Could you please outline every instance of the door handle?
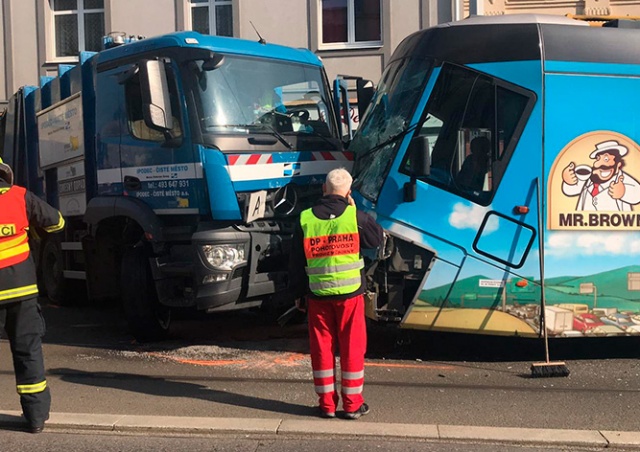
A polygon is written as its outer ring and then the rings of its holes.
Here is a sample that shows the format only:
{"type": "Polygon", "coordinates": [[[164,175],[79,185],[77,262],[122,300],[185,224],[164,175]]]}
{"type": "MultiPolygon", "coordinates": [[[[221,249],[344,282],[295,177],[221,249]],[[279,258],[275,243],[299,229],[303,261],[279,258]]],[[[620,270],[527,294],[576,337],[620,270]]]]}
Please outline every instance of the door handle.
{"type": "Polygon", "coordinates": [[[248,137],[248,142],[253,145],[273,145],[277,143],[277,140],[275,139],[262,138],[250,137],[249,139],[248,137]]]}
{"type": "Polygon", "coordinates": [[[140,190],[141,188],[141,182],[139,178],[132,176],[125,176],[124,179],[124,188],[128,190],[140,190]]]}

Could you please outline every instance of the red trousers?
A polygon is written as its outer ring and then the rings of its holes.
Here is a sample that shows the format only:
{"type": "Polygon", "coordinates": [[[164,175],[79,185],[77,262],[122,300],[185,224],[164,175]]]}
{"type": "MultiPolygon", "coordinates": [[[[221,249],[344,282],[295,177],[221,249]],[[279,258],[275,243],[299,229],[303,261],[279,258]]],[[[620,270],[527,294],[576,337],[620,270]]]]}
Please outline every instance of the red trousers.
{"type": "Polygon", "coordinates": [[[318,300],[308,297],[308,313],[310,348],[315,390],[319,397],[320,408],[326,412],[335,412],[339,401],[339,396],[336,389],[335,355],[339,350],[340,359],[342,404],[345,412],[353,412],[359,409],[364,400],[362,394],[364,379],[364,360],[366,349],[366,326],[363,294],[343,301],[318,300]]]}

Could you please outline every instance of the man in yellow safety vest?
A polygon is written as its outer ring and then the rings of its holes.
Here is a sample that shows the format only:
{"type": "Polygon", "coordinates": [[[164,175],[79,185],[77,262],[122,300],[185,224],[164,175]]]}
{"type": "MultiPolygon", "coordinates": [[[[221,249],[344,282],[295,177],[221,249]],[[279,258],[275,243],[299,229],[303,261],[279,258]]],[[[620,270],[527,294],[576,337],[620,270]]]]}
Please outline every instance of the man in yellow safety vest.
{"type": "Polygon", "coordinates": [[[298,300],[306,296],[309,326],[310,349],[315,390],[319,398],[320,416],[327,418],[335,417],[340,397],[336,389],[335,354],[338,348],[340,353],[341,385],[342,403],[345,419],[356,419],[370,412],[362,394],[364,381],[364,359],[366,348],[366,327],[363,295],[365,290],[364,263],[360,254],[361,248],[375,248],[381,244],[383,236],[382,230],[372,217],[356,209],[351,193],[352,177],[346,169],[338,168],[328,173],[323,189],[324,196],[311,208],[301,212],[299,227],[294,231],[292,252],[289,263],[290,293],[298,300]]]}

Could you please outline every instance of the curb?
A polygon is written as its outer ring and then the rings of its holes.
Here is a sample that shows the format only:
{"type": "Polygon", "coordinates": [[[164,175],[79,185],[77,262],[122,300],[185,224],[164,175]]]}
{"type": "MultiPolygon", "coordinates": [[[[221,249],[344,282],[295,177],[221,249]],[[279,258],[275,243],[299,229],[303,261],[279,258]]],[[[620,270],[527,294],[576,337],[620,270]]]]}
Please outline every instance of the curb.
{"type": "MultiPolygon", "coordinates": [[[[552,446],[580,446],[597,447],[640,448],[640,432],[597,430],[543,429],[525,428],[379,423],[357,421],[274,419],[153,416],[71,413],[52,413],[46,425],[46,432],[75,430],[122,433],[158,433],[212,435],[226,434],[260,436],[271,435],[317,437],[325,438],[329,435],[335,437],[403,439],[435,441],[474,442],[552,446]]],[[[0,428],[24,428],[24,421],[20,411],[0,411],[0,428]]]]}

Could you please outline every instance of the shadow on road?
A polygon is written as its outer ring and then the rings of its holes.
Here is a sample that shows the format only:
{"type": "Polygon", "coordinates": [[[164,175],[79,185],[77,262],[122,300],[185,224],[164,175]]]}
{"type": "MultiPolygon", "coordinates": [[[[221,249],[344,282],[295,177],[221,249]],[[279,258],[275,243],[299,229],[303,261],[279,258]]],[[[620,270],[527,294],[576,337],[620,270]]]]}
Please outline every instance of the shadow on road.
{"type": "Polygon", "coordinates": [[[86,372],[81,370],[65,368],[56,368],[48,370],[49,374],[57,376],[63,381],[71,383],[95,387],[101,387],[165,397],[183,397],[271,412],[282,413],[304,416],[316,416],[317,412],[315,407],[300,405],[225,391],[214,390],[203,385],[185,382],[168,380],[164,378],[135,374],[111,372],[86,372]]]}

